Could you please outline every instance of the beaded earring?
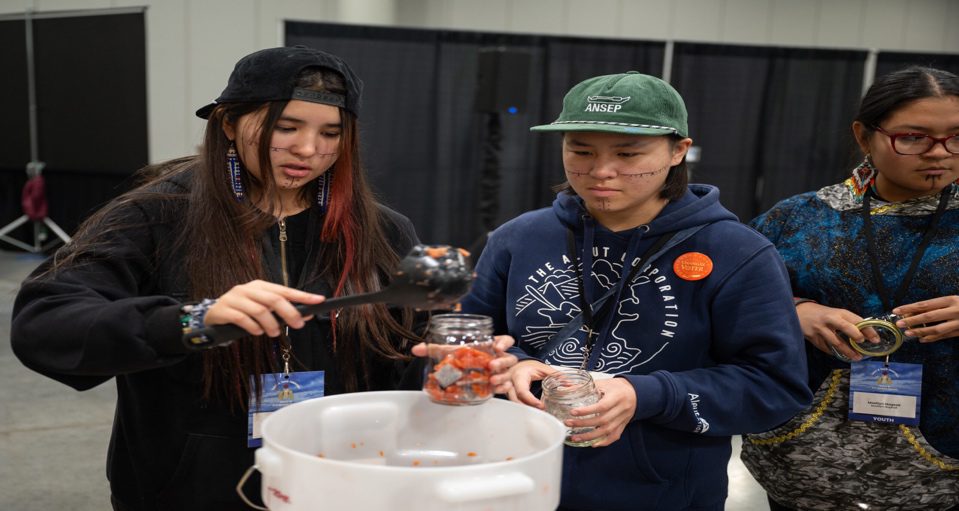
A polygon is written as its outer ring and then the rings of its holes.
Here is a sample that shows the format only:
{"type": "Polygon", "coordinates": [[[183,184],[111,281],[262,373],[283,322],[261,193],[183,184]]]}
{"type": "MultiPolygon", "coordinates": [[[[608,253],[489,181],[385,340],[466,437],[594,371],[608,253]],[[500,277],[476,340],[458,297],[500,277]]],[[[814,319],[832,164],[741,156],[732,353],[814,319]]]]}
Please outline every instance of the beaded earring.
{"type": "Polygon", "coordinates": [[[227,152],[227,164],[230,181],[234,194],[237,200],[242,200],[244,197],[244,191],[241,176],[241,171],[240,164],[235,146],[232,143],[227,152]]]}
{"type": "Polygon", "coordinates": [[[855,192],[858,196],[862,196],[874,183],[878,173],[871,160],[870,156],[867,154],[862,163],[853,170],[852,175],[853,187],[855,192]]]}
{"type": "Polygon", "coordinates": [[[317,205],[319,206],[321,214],[325,214],[328,208],[330,200],[330,190],[332,183],[332,168],[328,170],[317,179],[317,205]]]}

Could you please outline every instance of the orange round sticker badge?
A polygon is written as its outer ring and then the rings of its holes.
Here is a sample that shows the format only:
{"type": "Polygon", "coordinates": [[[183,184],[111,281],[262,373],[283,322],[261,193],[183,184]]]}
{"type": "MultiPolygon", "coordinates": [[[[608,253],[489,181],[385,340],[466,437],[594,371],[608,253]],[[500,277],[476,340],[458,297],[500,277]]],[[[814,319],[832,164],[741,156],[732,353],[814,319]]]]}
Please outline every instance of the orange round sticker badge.
{"type": "Polygon", "coordinates": [[[677,276],[685,280],[694,281],[703,279],[711,273],[713,268],[713,262],[707,255],[697,252],[688,252],[676,258],[673,265],[673,269],[677,276]]]}

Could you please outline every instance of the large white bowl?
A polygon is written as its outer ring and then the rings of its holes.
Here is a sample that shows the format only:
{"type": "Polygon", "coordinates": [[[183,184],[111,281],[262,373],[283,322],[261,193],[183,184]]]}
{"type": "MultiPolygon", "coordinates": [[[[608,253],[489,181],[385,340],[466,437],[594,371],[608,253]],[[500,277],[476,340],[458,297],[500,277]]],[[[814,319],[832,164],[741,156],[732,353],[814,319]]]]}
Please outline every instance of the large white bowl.
{"type": "Polygon", "coordinates": [[[255,466],[262,474],[262,498],[270,510],[345,510],[476,511],[484,510],[553,511],[559,504],[564,426],[552,416],[533,408],[496,398],[477,406],[451,406],[433,403],[420,391],[354,393],[320,398],[290,405],[272,414],[262,424],[263,446],[256,451],[255,466]]]}

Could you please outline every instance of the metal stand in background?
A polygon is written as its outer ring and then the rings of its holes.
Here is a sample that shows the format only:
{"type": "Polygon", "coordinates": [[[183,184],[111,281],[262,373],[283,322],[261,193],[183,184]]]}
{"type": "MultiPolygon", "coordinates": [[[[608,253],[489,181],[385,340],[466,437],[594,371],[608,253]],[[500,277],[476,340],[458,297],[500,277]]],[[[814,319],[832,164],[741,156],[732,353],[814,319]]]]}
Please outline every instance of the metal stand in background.
{"type": "Polygon", "coordinates": [[[499,198],[501,178],[500,167],[500,159],[502,136],[500,117],[498,112],[488,112],[485,130],[485,138],[483,148],[483,162],[479,182],[479,219],[481,234],[468,248],[474,264],[485,247],[489,234],[495,229],[499,210],[499,198]]]}
{"type": "MultiPolygon", "coordinates": [[[[45,195],[36,199],[43,202],[40,215],[25,210],[22,216],[0,229],[0,239],[17,247],[35,253],[42,252],[51,248],[61,241],[68,244],[71,238],[52,220],[46,216],[46,200],[45,195]],[[6,235],[29,221],[33,221],[33,244],[31,245],[6,235]],[[47,227],[58,237],[45,244],[47,239],[47,227]]],[[[28,184],[23,193],[28,193],[26,188],[33,180],[43,194],[42,173],[45,164],[39,160],[38,153],[37,107],[36,96],[32,9],[28,9],[25,14],[26,52],[29,107],[29,117],[31,160],[27,165],[28,184]]]]}
{"type": "MultiPolygon", "coordinates": [[[[25,211],[25,214],[0,229],[0,239],[10,244],[27,251],[35,253],[43,252],[51,248],[60,242],[68,243],[70,238],[56,223],[44,214],[39,216],[34,215],[32,211],[25,211]],[[33,245],[29,244],[6,235],[29,221],[33,221],[33,245]],[[48,237],[47,228],[58,237],[44,244],[48,237]]],[[[44,163],[34,161],[27,164],[28,184],[31,180],[42,179],[41,173],[44,163]]],[[[45,203],[41,208],[46,209],[45,203]]],[[[27,193],[25,185],[25,194],[27,193]]]]}

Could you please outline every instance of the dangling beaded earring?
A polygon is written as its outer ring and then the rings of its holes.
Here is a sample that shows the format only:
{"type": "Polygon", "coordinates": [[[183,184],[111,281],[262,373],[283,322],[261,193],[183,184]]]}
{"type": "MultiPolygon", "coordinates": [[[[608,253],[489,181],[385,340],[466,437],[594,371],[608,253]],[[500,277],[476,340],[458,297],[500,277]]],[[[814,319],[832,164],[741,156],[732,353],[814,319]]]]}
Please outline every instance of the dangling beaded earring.
{"type": "Polygon", "coordinates": [[[852,180],[853,188],[857,196],[862,196],[874,183],[878,172],[874,166],[868,153],[862,163],[853,170],[852,175],[852,180]]]}
{"type": "Polygon", "coordinates": [[[227,164],[229,175],[231,185],[235,196],[238,201],[244,199],[244,191],[241,176],[241,170],[237,152],[233,143],[232,143],[227,152],[227,164]]]}
{"type": "Polygon", "coordinates": [[[317,179],[317,205],[319,206],[321,214],[325,214],[328,208],[330,200],[330,191],[332,184],[332,168],[328,170],[317,179]]]}

